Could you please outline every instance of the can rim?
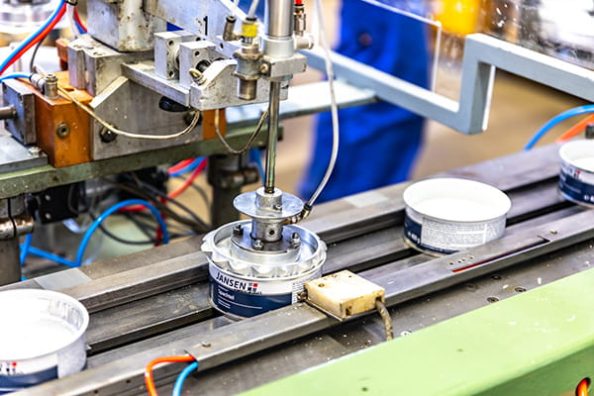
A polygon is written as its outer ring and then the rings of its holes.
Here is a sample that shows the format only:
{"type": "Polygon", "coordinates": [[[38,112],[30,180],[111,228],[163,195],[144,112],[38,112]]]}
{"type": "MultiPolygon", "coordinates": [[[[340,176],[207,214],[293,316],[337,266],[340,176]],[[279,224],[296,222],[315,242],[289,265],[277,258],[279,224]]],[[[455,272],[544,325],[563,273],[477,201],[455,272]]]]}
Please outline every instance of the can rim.
{"type": "Polygon", "coordinates": [[[406,207],[423,216],[429,218],[454,223],[464,224],[488,222],[498,220],[507,216],[512,206],[512,202],[507,194],[495,187],[486,183],[468,179],[458,178],[433,178],[417,182],[409,186],[403,193],[403,199],[406,207]],[[419,192],[426,193],[428,190],[438,198],[440,193],[445,199],[447,194],[444,194],[443,186],[453,189],[455,187],[462,188],[471,194],[466,197],[482,203],[487,201],[485,194],[489,194],[489,204],[493,203],[495,215],[488,215],[478,216],[472,219],[460,219],[450,213],[438,216],[419,209],[415,197],[419,192]]]}
{"type": "Polygon", "coordinates": [[[559,155],[561,159],[564,163],[568,164],[582,171],[590,174],[594,174],[594,169],[587,169],[581,166],[576,165],[575,161],[586,157],[580,155],[579,158],[576,158],[577,154],[575,149],[578,148],[582,150],[590,146],[592,155],[587,158],[594,158],[594,140],[590,140],[580,139],[581,140],[576,140],[563,144],[559,150],[559,155]]]}
{"type": "MultiPolygon", "coordinates": [[[[79,329],[76,330],[68,342],[64,342],[61,346],[55,348],[49,352],[39,355],[26,355],[7,357],[0,356],[0,360],[8,361],[33,360],[53,355],[63,350],[76,343],[87,331],[90,319],[88,311],[82,303],[74,298],[66,294],[54,291],[41,289],[19,289],[15,290],[9,290],[0,292],[0,307],[3,299],[13,299],[17,301],[24,298],[33,299],[40,297],[62,301],[71,305],[81,313],[82,317],[82,323],[79,329]]],[[[40,337],[43,337],[43,329],[40,329],[40,337]]]]}

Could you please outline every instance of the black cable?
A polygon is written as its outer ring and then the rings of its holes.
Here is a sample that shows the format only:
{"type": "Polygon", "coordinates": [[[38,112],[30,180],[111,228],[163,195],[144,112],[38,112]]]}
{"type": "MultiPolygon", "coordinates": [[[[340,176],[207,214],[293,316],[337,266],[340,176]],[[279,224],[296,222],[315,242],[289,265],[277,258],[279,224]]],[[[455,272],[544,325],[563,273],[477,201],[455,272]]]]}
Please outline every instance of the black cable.
{"type": "MultiPolygon", "coordinates": [[[[155,245],[155,239],[142,241],[130,240],[120,237],[114,234],[105,227],[104,224],[99,224],[99,228],[104,235],[117,242],[122,244],[133,245],[155,245]]],[[[93,213],[89,212],[90,217],[95,221],[97,220],[96,216],[93,213]]]]}
{"type": "Polygon", "coordinates": [[[190,227],[198,233],[204,233],[205,231],[201,225],[192,220],[180,215],[169,208],[159,200],[143,191],[138,189],[138,187],[124,183],[113,181],[108,179],[104,179],[105,181],[121,191],[125,191],[133,196],[149,201],[155,205],[158,209],[169,217],[180,223],[190,227]]]}
{"type": "Polygon", "coordinates": [[[38,52],[44,40],[40,40],[35,46],[34,50],[31,57],[29,68],[30,72],[33,73],[36,71],[34,70],[35,64],[35,60],[38,52]]]}
{"type": "Polygon", "coordinates": [[[194,221],[201,226],[202,232],[206,232],[210,230],[210,226],[208,225],[201,219],[190,209],[177,200],[169,197],[168,195],[159,190],[153,186],[140,180],[136,174],[132,173],[130,174],[139,187],[144,188],[150,191],[156,195],[171,203],[190,215],[194,221]]]}

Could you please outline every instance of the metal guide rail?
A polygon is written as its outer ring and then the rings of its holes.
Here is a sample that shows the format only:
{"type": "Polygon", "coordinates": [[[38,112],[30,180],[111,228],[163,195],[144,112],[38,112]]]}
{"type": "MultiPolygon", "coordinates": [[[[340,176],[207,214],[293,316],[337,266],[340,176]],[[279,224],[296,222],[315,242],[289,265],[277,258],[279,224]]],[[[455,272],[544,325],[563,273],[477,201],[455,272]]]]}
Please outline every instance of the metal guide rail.
{"type": "MultiPolygon", "coordinates": [[[[143,394],[143,366],[155,357],[189,352],[199,360],[201,374],[189,380],[187,386],[208,394],[230,394],[246,390],[383,341],[383,330],[378,318],[364,317],[343,324],[304,304],[291,306],[248,320],[233,322],[219,315],[208,305],[207,260],[198,250],[199,237],[177,244],[28,281],[16,287],[40,287],[60,290],[80,300],[91,311],[91,324],[88,334],[89,358],[87,371],[31,389],[22,394],[143,394]]],[[[385,288],[387,303],[391,308],[397,335],[403,335],[437,322],[589,268],[587,257],[594,239],[594,213],[562,201],[557,192],[558,161],[555,146],[528,152],[453,171],[447,174],[484,181],[507,191],[513,202],[507,234],[503,239],[467,252],[436,259],[410,250],[402,240],[403,203],[401,197],[405,184],[362,194],[321,206],[306,226],[318,233],[329,245],[329,258],[324,269],[325,274],[348,268],[385,288]]],[[[155,373],[158,383],[167,389],[181,368],[175,365],[158,368],[155,373]]]]}

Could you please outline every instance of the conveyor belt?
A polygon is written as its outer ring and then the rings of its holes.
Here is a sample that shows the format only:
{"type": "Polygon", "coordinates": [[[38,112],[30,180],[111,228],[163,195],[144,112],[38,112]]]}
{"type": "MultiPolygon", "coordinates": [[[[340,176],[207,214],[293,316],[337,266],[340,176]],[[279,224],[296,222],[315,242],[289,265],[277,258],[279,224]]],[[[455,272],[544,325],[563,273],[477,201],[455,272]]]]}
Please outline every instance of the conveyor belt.
{"type": "MultiPolygon", "coordinates": [[[[199,252],[199,237],[151,252],[93,265],[82,270],[88,280],[64,291],[80,299],[92,312],[88,339],[90,346],[89,368],[86,372],[30,390],[30,394],[81,393],[98,391],[102,394],[142,393],[142,370],[146,362],[157,356],[189,351],[199,357],[204,373],[188,383],[212,394],[228,394],[247,389],[382,341],[383,331],[374,317],[363,318],[347,324],[340,324],[307,306],[298,304],[254,319],[234,323],[217,315],[207,303],[206,260],[199,252]]],[[[594,212],[583,210],[560,200],[556,185],[558,166],[555,146],[454,171],[449,174],[486,181],[508,191],[514,203],[506,238],[469,252],[439,259],[414,252],[402,242],[402,192],[406,185],[395,186],[320,206],[306,226],[319,233],[329,244],[329,259],[325,267],[327,273],[348,268],[384,286],[395,317],[395,329],[403,334],[540,285],[588,268],[584,255],[594,237],[594,212]]],[[[156,371],[157,378],[168,384],[180,367],[166,367],[156,371]]],[[[25,285],[39,288],[39,283],[33,280],[25,285]]]]}

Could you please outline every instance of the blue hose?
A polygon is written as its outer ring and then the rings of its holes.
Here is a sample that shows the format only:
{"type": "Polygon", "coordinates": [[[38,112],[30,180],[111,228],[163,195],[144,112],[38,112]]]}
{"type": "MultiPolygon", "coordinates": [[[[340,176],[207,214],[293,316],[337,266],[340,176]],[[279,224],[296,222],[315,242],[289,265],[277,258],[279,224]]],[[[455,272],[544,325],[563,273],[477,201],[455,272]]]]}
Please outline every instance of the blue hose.
{"type": "Polygon", "coordinates": [[[571,109],[558,115],[546,123],[532,138],[525,147],[524,150],[527,151],[531,150],[547,133],[557,125],[562,122],[570,118],[581,115],[585,114],[594,113],[594,105],[587,105],[571,109]]]}
{"type": "Polygon", "coordinates": [[[188,365],[179,375],[176,381],[173,389],[172,396],[181,396],[182,394],[184,383],[189,376],[195,371],[199,368],[199,364],[197,361],[188,365]]]}
{"type": "Polygon", "coordinates": [[[28,253],[35,256],[54,262],[61,265],[67,266],[72,268],[77,266],[75,263],[69,260],[51,253],[45,251],[32,246],[29,246],[28,253]]]}
{"type": "Polygon", "coordinates": [[[125,207],[130,206],[139,205],[147,208],[155,218],[162,231],[162,236],[163,244],[169,244],[170,238],[167,226],[159,211],[153,205],[146,201],[138,199],[130,199],[132,200],[127,200],[114,205],[101,214],[91,225],[84,235],[78,250],[76,258],[74,262],[74,266],[79,267],[82,265],[86,249],[94,233],[103,223],[107,218],[125,207]]]}
{"type": "Polygon", "coordinates": [[[24,265],[27,257],[30,251],[32,240],[32,234],[28,234],[25,236],[24,243],[21,245],[20,250],[21,248],[20,257],[20,261],[21,265],[24,265]]]}
{"type": "Polygon", "coordinates": [[[30,73],[13,73],[0,77],[0,82],[2,82],[9,79],[18,79],[16,78],[28,79],[32,76],[31,75],[30,73]]]}
{"type": "Polygon", "coordinates": [[[18,53],[23,49],[37,37],[47,28],[58,15],[60,11],[65,4],[65,0],[61,0],[59,5],[44,23],[33,33],[28,37],[18,46],[12,52],[0,65],[0,70],[3,70],[18,53]]]}
{"type": "Polygon", "coordinates": [[[194,171],[204,160],[204,158],[203,157],[199,157],[185,167],[175,172],[171,172],[170,175],[172,177],[178,177],[190,172],[194,171]]]}

